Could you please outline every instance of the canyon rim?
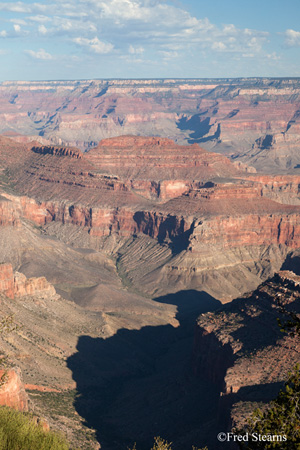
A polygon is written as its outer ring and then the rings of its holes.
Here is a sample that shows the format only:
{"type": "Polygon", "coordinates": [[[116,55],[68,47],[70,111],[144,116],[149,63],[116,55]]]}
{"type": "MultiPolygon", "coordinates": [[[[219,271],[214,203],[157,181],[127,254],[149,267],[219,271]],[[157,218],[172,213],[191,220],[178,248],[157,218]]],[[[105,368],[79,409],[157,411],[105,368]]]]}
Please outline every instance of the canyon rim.
{"type": "MultiPolygon", "coordinates": [[[[13,410],[43,434],[61,433],[70,450],[239,450],[239,434],[249,450],[262,448],[299,449],[299,426],[275,445],[249,442],[249,420],[257,407],[266,412],[294,370],[299,374],[300,264],[300,56],[299,2],[216,0],[213,4],[202,0],[91,0],[45,1],[23,0],[0,3],[0,412],[13,410]]],[[[6,432],[0,416],[0,435],[6,432]]]]}

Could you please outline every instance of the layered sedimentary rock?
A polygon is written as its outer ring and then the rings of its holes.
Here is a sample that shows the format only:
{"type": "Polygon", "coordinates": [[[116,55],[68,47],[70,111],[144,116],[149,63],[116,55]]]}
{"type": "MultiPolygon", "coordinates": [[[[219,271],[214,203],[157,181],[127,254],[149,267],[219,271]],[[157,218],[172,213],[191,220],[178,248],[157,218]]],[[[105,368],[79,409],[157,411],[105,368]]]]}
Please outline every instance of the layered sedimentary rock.
{"type": "Polygon", "coordinates": [[[204,181],[214,177],[221,176],[225,177],[236,175],[239,171],[229,160],[215,153],[207,152],[196,144],[189,146],[182,146],[176,145],[172,140],[164,138],[150,137],[123,136],[117,139],[108,139],[102,140],[98,146],[90,151],[87,156],[88,161],[90,161],[98,168],[126,179],[139,179],[156,181],[167,180],[200,179],[204,181]]]}
{"type": "Polygon", "coordinates": [[[82,247],[103,249],[118,259],[118,267],[133,286],[142,286],[147,295],[160,295],[179,289],[203,289],[224,302],[256,287],[260,280],[266,278],[279,269],[289,251],[300,247],[299,220],[298,176],[264,176],[246,172],[245,167],[239,168],[223,156],[205,151],[195,144],[190,147],[177,146],[168,139],[127,136],[104,141],[87,155],[73,156],[73,150],[58,152],[36,151],[36,146],[23,148],[10,142],[0,148],[1,159],[6,176],[2,183],[3,226],[24,226],[27,220],[75,246],[79,233],[82,247]],[[144,260],[143,253],[136,245],[128,246],[125,241],[134,239],[142,243],[142,236],[153,239],[163,257],[156,267],[144,260]],[[18,153],[23,164],[15,157],[18,153]]]}
{"type": "MultiPolygon", "coordinates": [[[[82,149],[93,147],[103,138],[129,134],[167,137],[182,143],[201,143],[205,148],[223,152],[242,162],[250,163],[259,170],[278,171],[282,170],[298,172],[298,166],[300,91],[298,79],[255,79],[175,80],[97,80],[46,82],[5,82],[0,85],[0,111],[1,125],[0,132],[23,134],[37,137],[43,145],[51,142],[55,145],[78,146],[82,149]]],[[[21,142],[21,137],[15,136],[21,142]]]]}
{"type": "Polygon", "coordinates": [[[12,299],[14,298],[15,291],[14,288],[14,280],[13,269],[11,264],[7,264],[3,263],[1,264],[0,265],[0,291],[2,292],[8,297],[12,299]]]}
{"type": "Polygon", "coordinates": [[[53,286],[47,281],[45,277],[33,278],[27,279],[25,275],[21,273],[17,272],[13,273],[13,268],[11,264],[0,264],[0,292],[5,294],[8,297],[12,299],[16,297],[20,297],[30,295],[42,295],[55,296],[56,292],[53,286]]]}
{"type": "Polygon", "coordinates": [[[32,149],[33,152],[43,154],[49,154],[59,156],[67,156],[73,158],[81,159],[82,158],[82,154],[80,150],[75,148],[70,148],[54,146],[33,146],[32,149]]]}
{"type": "Polygon", "coordinates": [[[0,370],[0,377],[1,381],[0,388],[0,406],[7,406],[16,409],[20,411],[28,411],[28,397],[26,393],[24,385],[21,378],[21,371],[17,368],[6,370],[0,370]]]}

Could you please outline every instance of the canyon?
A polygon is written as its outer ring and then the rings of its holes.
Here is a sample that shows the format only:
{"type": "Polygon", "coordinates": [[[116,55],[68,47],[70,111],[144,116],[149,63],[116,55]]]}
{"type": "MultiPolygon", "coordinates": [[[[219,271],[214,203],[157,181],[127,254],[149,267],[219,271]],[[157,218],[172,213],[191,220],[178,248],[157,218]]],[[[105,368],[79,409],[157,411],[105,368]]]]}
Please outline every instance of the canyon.
{"type": "Polygon", "coordinates": [[[48,82],[3,82],[0,86],[0,239],[1,253],[0,276],[0,317],[13,316],[17,326],[14,332],[0,336],[1,350],[9,356],[12,369],[19,366],[29,398],[29,407],[46,418],[49,424],[66,433],[72,444],[84,449],[122,450],[137,443],[142,450],[150,448],[154,435],[173,441],[175,450],[207,445],[212,449],[217,448],[216,431],[241,424],[258,403],[268,401],[276,395],[290,369],[298,359],[299,343],[288,335],[281,335],[277,323],[276,299],[283,299],[290,309],[298,312],[300,240],[300,175],[298,165],[298,135],[299,79],[242,79],[233,80],[99,80],[48,82]]]}
{"type": "Polygon", "coordinates": [[[222,79],[108,80],[56,81],[17,82],[9,81],[0,83],[0,132],[12,137],[18,141],[25,143],[37,136],[41,144],[76,146],[83,150],[95,147],[102,139],[129,134],[144,136],[157,136],[169,138],[180,144],[200,143],[204,148],[225,154],[233,160],[248,164],[263,172],[274,173],[299,173],[298,149],[299,145],[300,89],[299,79],[253,78],[241,78],[239,79],[222,79]]]}

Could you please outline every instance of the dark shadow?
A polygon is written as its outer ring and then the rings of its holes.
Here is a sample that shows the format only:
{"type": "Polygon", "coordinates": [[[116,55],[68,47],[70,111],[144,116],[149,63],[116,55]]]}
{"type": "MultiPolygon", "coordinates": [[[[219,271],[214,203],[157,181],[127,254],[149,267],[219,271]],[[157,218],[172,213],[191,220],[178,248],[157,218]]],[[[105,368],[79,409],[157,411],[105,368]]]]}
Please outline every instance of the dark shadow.
{"type": "Polygon", "coordinates": [[[177,126],[180,130],[185,131],[191,131],[190,135],[190,139],[188,139],[188,143],[192,144],[193,143],[202,143],[214,140],[218,140],[220,136],[220,125],[219,123],[217,129],[214,134],[210,136],[206,136],[209,132],[212,125],[210,125],[210,119],[211,118],[207,117],[201,121],[201,114],[197,114],[188,119],[187,117],[183,117],[177,122],[177,126]]]}
{"type": "Polygon", "coordinates": [[[212,126],[208,123],[210,122],[210,118],[208,117],[202,120],[201,119],[201,115],[199,114],[195,114],[197,115],[193,115],[189,120],[187,117],[182,117],[177,123],[177,127],[183,131],[190,130],[193,132],[189,135],[193,140],[199,139],[208,134],[211,127],[212,126]]]}
{"type": "Polygon", "coordinates": [[[228,114],[227,118],[231,118],[237,115],[239,111],[239,109],[235,109],[228,114]]]}
{"type": "Polygon", "coordinates": [[[183,218],[178,224],[178,217],[170,214],[159,223],[156,216],[152,217],[143,211],[138,211],[134,213],[133,218],[137,225],[138,229],[148,236],[156,237],[159,243],[165,243],[167,239],[173,255],[177,254],[184,250],[186,250],[190,243],[189,240],[190,236],[193,232],[194,228],[194,223],[192,223],[189,229],[185,231],[185,222],[183,218]]]}
{"type": "Polygon", "coordinates": [[[293,272],[297,275],[300,276],[300,256],[291,254],[289,255],[288,255],[282,266],[280,270],[289,270],[293,272]]]}
{"type": "Polygon", "coordinates": [[[105,86],[97,95],[96,94],[94,98],[98,98],[106,94],[107,91],[109,87],[109,85],[105,86]]]}
{"type": "Polygon", "coordinates": [[[275,382],[262,384],[257,385],[245,386],[239,389],[238,393],[236,395],[239,401],[255,402],[259,402],[268,403],[276,398],[280,390],[284,389],[284,382],[275,382]]]}
{"type": "Polygon", "coordinates": [[[156,435],[173,442],[173,450],[191,449],[192,445],[199,446],[206,445],[212,437],[215,443],[215,432],[214,427],[217,415],[219,389],[207,380],[194,376],[191,365],[195,318],[202,312],[213,311],[220,307],[220,302],[204,292],[189,290],[156,298],[156,302],[176,305],[178,309],[178,319],[181,325],[176,328],[170,325],[160,326],[146,326],[139,330],[120,329],[115,335],[107,339],[82,336],[78,339],[77,352],[68,359],[68,367],[73,371],[73,378],[76,382],[78,393],[75,404],[76,410],[85,419],[87,426],[95,428],[102,450],[125,450],[136,442],[138,450],[149,450],[156,435]]]}

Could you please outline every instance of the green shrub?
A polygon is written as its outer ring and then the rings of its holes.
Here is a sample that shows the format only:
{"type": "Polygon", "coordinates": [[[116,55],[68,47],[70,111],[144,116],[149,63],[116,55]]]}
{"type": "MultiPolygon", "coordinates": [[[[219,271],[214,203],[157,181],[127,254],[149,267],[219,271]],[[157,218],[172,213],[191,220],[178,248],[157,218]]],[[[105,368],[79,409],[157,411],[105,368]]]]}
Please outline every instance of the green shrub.
{"type": "Polygon", "coordinates": [[[35,423],[31,415],[14,410],[7,407],[0,407],[0,450],[69,450],[69,446],[64,437],[57,433],[50,431],[45,431],[41,425],[35,423]]]}
{"type": "MultiPolygon", "coordinates": [[[[255,433],[258,435],[285,436],[285,441],[263,442],[257,442],[239,443],[240,449],[257,450],[277,449],[284,450],[300,450],[300,377],[299,366],[298,364],[290,374],[285,386],[285,391],[280,391],[276,399],[269,404],[268,408],[264,412],[259,409],[255,410],[248,422],[247,432],[251,435],[255,433]]],[[[238,430],[237,434],[242,434],[242,430],[238,430]]]]}
{"type": "MultiPolygon", "coordinates": [[[[155,437],[154,440],[154,444],[151,450],[172,450],[172,443],[169,443],[163,439],[159,437],[155,437]]],[[[193,450],[208,450],[207,447],[206,447],[202,449],[197,449],[197,448],[193,446],[192,449],[193,450]]],[[[134,446],[130,449],[127,450],[137,450],[136,445],[135,443],[134,446]]]]}

